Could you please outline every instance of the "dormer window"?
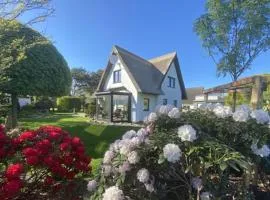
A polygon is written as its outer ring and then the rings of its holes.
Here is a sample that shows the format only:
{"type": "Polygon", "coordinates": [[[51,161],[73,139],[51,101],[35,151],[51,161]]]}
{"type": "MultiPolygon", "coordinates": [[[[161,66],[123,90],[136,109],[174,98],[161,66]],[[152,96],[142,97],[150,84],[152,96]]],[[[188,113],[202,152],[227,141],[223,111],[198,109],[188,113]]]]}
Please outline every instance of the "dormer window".
{"type": "Polygon", "coordinates": [[[113,72],[113,82],[116,83],[120,83],[121,81],[121,70],[117,70],[113,72]]]}
{"type": "Polygon", "coordinates": [[[175,78],[174,78],[170,76],[168,76],[168,87],[173,88],[175,88],[175,78]]]}

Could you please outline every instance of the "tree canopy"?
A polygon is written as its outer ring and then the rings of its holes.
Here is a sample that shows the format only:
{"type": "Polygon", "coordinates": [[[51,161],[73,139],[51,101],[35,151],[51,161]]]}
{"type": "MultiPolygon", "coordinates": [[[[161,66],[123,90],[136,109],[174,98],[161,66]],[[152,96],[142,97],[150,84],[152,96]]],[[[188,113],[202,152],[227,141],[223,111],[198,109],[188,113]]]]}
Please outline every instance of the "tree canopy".
{"type": "Polygon", "coordinates": [[[80,67],[78,68],[72,68],[71,71],[72,79],[73,83],[72,86],[72,95],[83,95],[84,93],[88,93],[92,94],[96,89],[97,87],[103,72],[103,70],[99,70],[95,72],[89,72],[85,69],[80,67]]]}
{"type": "Polygon", "coordinates": [[[64,58],[57,50],[50,41],[34,30],[13,20],[8,20],[0,19],[0,41],[1,45],[0,52],[0,91],[11,94],[14,93],[18,95],[36,95],[59,96],[64,95],[69,93],[71,82],[70,70],[64,58]]]}
{"type": "Polygon", "coordinates": [[[260,53],[269,49],[270,47],[270,0],[207,0],[206,7],[206,13],[197,19],[194,26],[195,31],[202,41],[202,44],[207,50],[217,65],[217,71],[218,75],[230,75],[233,81],[237,80],[240,75],[247,69],[249,68],[254,60],[260,53]]]}

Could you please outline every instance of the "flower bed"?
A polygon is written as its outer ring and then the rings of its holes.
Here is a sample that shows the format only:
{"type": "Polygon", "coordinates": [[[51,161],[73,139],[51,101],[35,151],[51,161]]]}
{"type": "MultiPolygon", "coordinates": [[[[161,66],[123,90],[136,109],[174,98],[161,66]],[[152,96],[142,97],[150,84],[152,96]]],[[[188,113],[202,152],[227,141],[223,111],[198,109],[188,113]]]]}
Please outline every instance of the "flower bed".
{"type": "Polygon", "coordinates": [[[270,137],[270,131],[268,124],[270,120],[268,113],[261,110],[252,111],[246,106],[240,106],[233,114],[230,108],[219,105],[205,104],[199,109],[181,114],[178,109],[171,106],[160,106],[155,113],[151,113],[145,121],[146,126],[137,132],[131,130],[124,134],[121,140],[117,140],[113,143],[105,154],[99,175],[89,182],[87,186],[90,193],[90,199],[114,200],[135,199],[179,199],[183,200],[192,199],[255,199],[255,195],[250,186],[259,182],[267,188],[268,183],[266,178],[269,173],[270,137]]]}
{"type": "Polygon", "coordinates": [[[84,146],[78,137],[71,137],[69,133],[58,127],[50,126],[45,126],[35,130],[22,132],[15,130],[7,134],[4,132],[4,128],[0,125],[0,199],[61,199],[65,196],[65,199],[70,199],[81,198],[80,190],[84,190],[81,187],[80,182],[83,182],[82,176],[90,172],[89,164],[91,159],[85,154],[84,146]]]}

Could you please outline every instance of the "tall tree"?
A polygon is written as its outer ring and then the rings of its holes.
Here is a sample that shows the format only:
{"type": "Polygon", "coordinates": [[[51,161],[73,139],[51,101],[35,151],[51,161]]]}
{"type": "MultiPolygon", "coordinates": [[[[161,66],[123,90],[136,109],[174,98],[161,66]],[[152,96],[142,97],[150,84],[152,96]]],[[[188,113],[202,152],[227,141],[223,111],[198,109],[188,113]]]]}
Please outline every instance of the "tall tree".
{"type": "Polygon", "coordinates": [[[54,9],[51,3],[51,0],[1,0],[0,3],[0,18],[6,19],[9,20],[14,20],[24,16],[29,13],[32,12],[30,13],[32,14],[25,18],[27,19],[27,20],[25,24],[30,25],[34,24],[35,23],[44,21],[47,17],[52,15],[54,13],[54,9]],[[35,11],[34,13],[33,15],[33,11],[35,11]]]}
{"type": "Polygon", "coordinates": [[[75,96],[78,95],[83,95],[84,93],[88,93],[92,94],[96,89],[101,78],[103,71],[104,70],[99,70],[95,72],[89,72],[83,68],[73,68],[71,69],[72,81],[72,89],[71,94],[75,96]]]}
{"type": "Polygon", "coordinates": [[[50,42],[38,32],[13,20],[8,20],[0,19],[0,42],[1,46],[0,51],[0,91],[6,93],[11,94],[12,100],[12,127],[15,127],[17,122],[17,99],[18,95],[54,96],[58,96],[68,94],[70,90],[71,80],[70,70],[64,58],[50,42]]]}
{"type": "MultiPolygon", "coordinates": [[[[217,66],[217,76],[222,76],[230,75],[233,81],[238,80],[239,76],[246,70],[250,68],[252,63],[258,55],[264,51],[267,51],[270,47],[270,0],[207,0],[206,5],[206,13],[204,14],[195,21],[194,27],[195,31],[202,41],[203,48],[206,48],[209,54],[217,66]]],[[[236,96],[236,90],[234,90],[233,96],[234,102],[233,107],[235,110],[236,96]]]]}

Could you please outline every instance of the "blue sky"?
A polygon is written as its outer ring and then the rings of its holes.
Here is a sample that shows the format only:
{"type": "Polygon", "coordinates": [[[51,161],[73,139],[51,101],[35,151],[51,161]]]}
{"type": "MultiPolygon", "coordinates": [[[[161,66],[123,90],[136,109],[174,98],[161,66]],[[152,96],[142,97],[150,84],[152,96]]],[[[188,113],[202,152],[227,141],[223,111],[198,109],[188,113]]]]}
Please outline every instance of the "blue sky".
{"type": "MultiPolygon", "coordinates": [[[[204,11],[204,6],[205,0],[173,0],[167,1],[155,0],[116,0],[112,1],[108,0],[54,0],[53,3],[56,10],[55,16],[50,18],[44,23],[37,25],[35,28],[43,32],[51,39],[67,61],[70,67],[83,67],[90,71],[94,71],[105,67],[110,52],[113,45],[116,44],[144,58],[150,58],[174,51],[177,51],[185,84],[188,87],[204,86],[206,88],[231,81],[229,77],[224,78],[216,76],[216,68],[213,62],[202,47],[199,39],[193,31],[193,23],[204,11]]],[[[252,65],[252,69],[243,74],[242,77],[257,74],[270,72],[270,51],[259,56],[252,65]]]]}

